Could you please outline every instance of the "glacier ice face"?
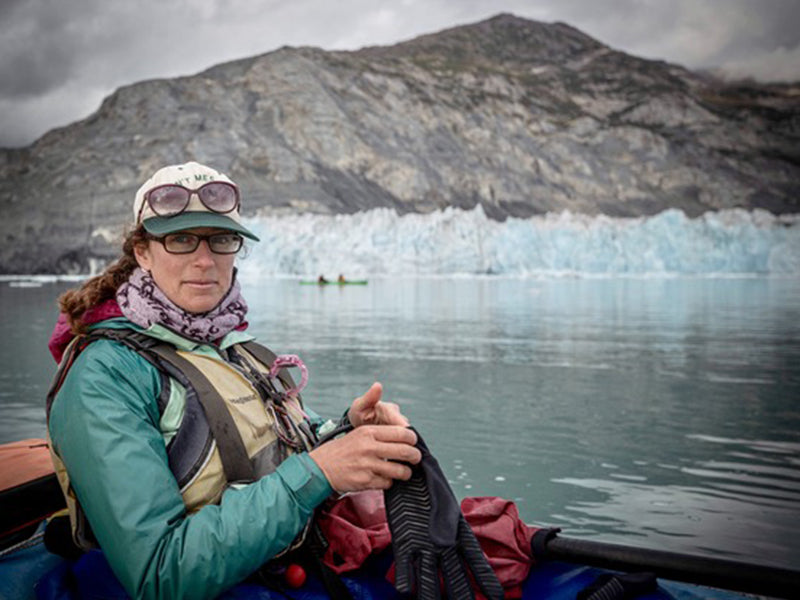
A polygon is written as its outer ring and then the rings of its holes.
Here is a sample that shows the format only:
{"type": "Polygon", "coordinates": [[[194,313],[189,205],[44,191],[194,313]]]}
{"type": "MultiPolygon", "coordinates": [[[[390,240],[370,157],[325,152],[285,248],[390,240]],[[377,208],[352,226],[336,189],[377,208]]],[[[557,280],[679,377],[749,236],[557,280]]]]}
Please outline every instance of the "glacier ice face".
{"type": "Polygon", "coordinates": [[[492,221],[480,207],[470,211],[449,208],[437,213],[397,215],[392,209],[377,209],[350,215],[298,215],[251,218],[246,223],[262,240],[250,246],[249,253],[239,264],[241,277],[249,279],[271,276],[335,277],[341,272],[352,278],[361,276],[496,275],[531,277],[559,275],[604,276],[625,275],[721,275],[747,274],[800,276],[800,215],[775,216],[765,211],[725,210],[690,219],[680,210],[668,210],[652,217],[616,218],[565,213],[538,216],[526,219],[510,218],[503,222],[492,221]]]}

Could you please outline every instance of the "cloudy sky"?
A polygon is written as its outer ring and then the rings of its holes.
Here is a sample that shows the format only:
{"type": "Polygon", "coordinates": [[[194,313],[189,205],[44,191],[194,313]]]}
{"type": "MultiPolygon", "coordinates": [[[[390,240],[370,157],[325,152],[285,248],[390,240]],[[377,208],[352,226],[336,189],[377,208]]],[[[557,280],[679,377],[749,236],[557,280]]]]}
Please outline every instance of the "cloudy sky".
{"type": "Polygon", "coordinates": [[[268,52],[284,45],[309,45],[329,49],[355,49],[368,45],[386,45],[453,26],[479,21],[503,11],[545,22],[564,21],[610,46],[642,57],[662,59],[692,68],[724,67],[729,74],[767,81],[800,80],[800,0],[135,0],[0,0],[0,147],[26,146],[50,129],[84,118],[98,108],[101,101],[118,87],[146,79],[194,74],[220,62],[268,52]]]}

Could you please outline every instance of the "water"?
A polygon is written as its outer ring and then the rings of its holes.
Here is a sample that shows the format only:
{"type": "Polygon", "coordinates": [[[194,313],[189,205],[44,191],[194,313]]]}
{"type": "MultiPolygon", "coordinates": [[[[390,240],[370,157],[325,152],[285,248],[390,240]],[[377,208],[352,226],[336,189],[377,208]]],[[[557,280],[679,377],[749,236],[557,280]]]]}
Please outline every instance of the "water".
{"type": "MultiPolygon", "coordinates": [[[[293,279],[246,280],[252,331],[276,351],[299,353],[311,370],[306,401],[323,415],[338,416],[350,399],[362,393],[375,379],[383,382],[387,398],[400,403],[440,461],[458,495],[498,495],[515,500],[526,522],[561,527],[567,535],[669,550],[696,552],[800,569],[800,280],[773,278],[682,278],[658,279],[504,279],[498,278],[372,279],[367,287],[301,286],[293,279]]],[[[44,346],[55,316],[54,297],[71,283],[46,283],[39,287],[14,287],[0,281],[3,340],[0,385],[0,442],[44,434],[43,400],[54,366],[44,346]]]]}

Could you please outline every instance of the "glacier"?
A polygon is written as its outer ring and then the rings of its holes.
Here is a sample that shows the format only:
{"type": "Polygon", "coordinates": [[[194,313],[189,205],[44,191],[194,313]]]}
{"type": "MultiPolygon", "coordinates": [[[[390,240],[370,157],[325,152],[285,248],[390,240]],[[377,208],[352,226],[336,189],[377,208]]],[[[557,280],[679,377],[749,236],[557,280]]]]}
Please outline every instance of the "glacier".
{"type": "Polygon", "coordinates": [[[255,216],[244,221],[261,239],[260,243],[248,244],[245,257],[239,263],[240,276],[247,279],[287,276],[335,278],[340,272],[351,278],[370,276],[435,276],[488,275],[522,277],[577,276],[675,276],[686,275],[719,276],[759,275],[800,276],[800,215],[775,215],[763,210],[726,209],[689,219],[681,210],[671,209],[650,217],[618,218],[561,212],[526,218],[509,218],[502,222],[489,219],[480,207],[470,210],[447,208],[435,213],[398,215],[393,209],[381,208],[349,215],[311,215],[255,216]]]}

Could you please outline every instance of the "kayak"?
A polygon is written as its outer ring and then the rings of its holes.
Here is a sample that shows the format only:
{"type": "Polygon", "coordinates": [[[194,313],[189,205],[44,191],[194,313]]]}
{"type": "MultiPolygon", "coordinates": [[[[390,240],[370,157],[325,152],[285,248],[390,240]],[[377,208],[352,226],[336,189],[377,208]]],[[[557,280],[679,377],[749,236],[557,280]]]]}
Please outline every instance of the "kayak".
{"type": "Polygon", "coordinates": [[[368,280],[346,280],[341,282],[334,280],[321,282],[316,280],[301,280],[299,283],[302,285],[318,285],[322,286],[329,285],[367,285],[368,280]]]}
{"type": "MultiPolygon", "coordinates": [[[[598,595],[583,597],[608,599],[634,597],[649,600],[681,599],[743,600],[752,594],[780,598],[795,598],[800,585],[800,571],[734,561],[562,537],[554,529],[537,529],[529,541],[534,558],[516,596],[523,599],[546,598],[554,600],[572,600],[590,588],[598,595]],[[646,581],[648,587],[630,588],[646,581]],[[631,589],[640,589],[640,593],[630,595],[631,589]]],[[[76,560],[68,560],[48,551],[44,543],[46,519],[65,505],[49,460],[49,453],[45,440],[26,440],[0,446],[0,599],[77,600],[81,598],[127,598],[100,550],[86,552],[76,560]]],[[[381,600],[401,598],[390,582],[393,557],[390,548],[368,558],[358,570],[342,574],[341,578],[354,598],[381,600]]],[[[267,588],[253,583],[238,584],[220,597],[224,599],[299,600],[323,600],[329,597],[320,579],[310,572],[305,583],[297,589],[283,584],[267,588]]]]}
{"type": "MultiPolygon", "coordinates": [[[[74,564],[63,563],[50,570],[40,579],[36,590],[38,600],[79,600],[84,597],[123,600],[129,597],[113,575],[101,552],[91,551],[74,564]],[[81,579],[79,594],[70,591],[70,584],[76,577],[81,579]]],[[[522,586],[521,599],[575,600],[577,594],[610,572],[599,569],[558,561],[547,561],[535,567],[522,586]]],[[[364,600],[402,600],[406,598],[396,591],[386,576],[391,564],[390,553],[378,556],[357,572],[344,574],[341,579],[353,598],[364,600]]],[[[268,588],[255,583],[238,584],[217,598],[221,600],[327,600],[331,597],[318,577],[311,572],[302,586],[297,589],[277,583],[268,588]]],[[[743,600],[751,597],[732,592],[678,582],[659,580],[655,590],[628,597],[644,600],[743,600]]],[[[624,596],[605,595],[597,597],[605,600],[613,600],[624,596]]]]}

